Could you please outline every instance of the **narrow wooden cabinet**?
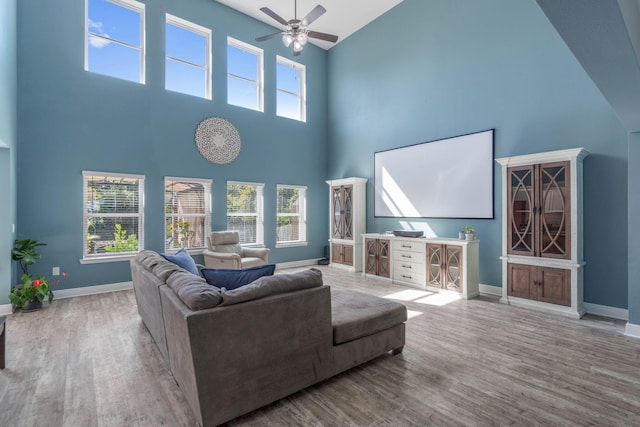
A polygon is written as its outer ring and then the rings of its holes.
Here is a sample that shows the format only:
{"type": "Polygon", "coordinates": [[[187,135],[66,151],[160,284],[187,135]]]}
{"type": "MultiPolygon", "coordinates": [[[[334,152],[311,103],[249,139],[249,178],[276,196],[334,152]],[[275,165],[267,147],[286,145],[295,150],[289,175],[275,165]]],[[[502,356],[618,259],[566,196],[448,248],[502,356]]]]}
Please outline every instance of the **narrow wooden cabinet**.
{"type": "Polygon", "coordinates": [[[364,273],[386,278],[390,278],[391,271],[390,270],[391,263],[390,254],[390,241],[387,239],[365,238],[364,241],[365,250],[364,273]]]}
{"type": "Polygon", "coordinates": [[[503,291],[502,302],[530,307],[566,315],[575,318],[580,318],[584,313],[582,269],[585,263],[583,257],[582,182],[583,160],[588,154],[585,149],[573,149],[504,158],[495,160],[502,165],[503,247],[501,259],[503,264],[503,291]]]}
{"type": "Polygon", "coordinates": [[[367,179],[359,178],[347,178],[343,179],[327,181],[329,188],[330,212],[329,211],[330,222],[329,226],[330,232],[329,240],[331,253],[331,266],[345,268],[351,271],[359,271],[362,267],[362,244],[361,235],[365,232],[366,212],[366,185],[367,179]]]}
{"type": "Polygon", "coordinates": [[[426,248],[427,254],[427,285],[435,288],[439,288],[459,292],[463,291],[462,280],[463,282],[463,266],[464,264],[462,247],[449,245],[435,244],[427,244],[426,248]]]}
{"type": "Polygon", "coordinates": [[[363,275],[389,278],[393,283],[434,291],[452,291],[458,293],[464,298],[472,298],[479,295],[479,240],[468,241],[449,238],[415,238],[399,237],[388,234],[369,233],[363,236],[365,265],[363,271],[363,275]],[[379,274],[388,266],[389,275],[379,274]]]}

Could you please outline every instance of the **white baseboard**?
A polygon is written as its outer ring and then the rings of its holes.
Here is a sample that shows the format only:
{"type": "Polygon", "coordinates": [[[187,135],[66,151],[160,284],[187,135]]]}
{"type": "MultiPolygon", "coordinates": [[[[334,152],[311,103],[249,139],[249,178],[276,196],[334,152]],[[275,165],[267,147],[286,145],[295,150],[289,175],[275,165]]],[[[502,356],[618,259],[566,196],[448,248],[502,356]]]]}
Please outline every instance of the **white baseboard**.
{"type": "Polygon", "coordinates": [[[303,260],[290,262],[280,263],[276,264],[276,269],[297,268],[317,265],[317,263],[321,258],[316,258],[318,259],[303,260]]]}
{"type": "Polygon", "coordinates": [[[632,337],[635,338],[640,338],[640,325],[633,324],[627,323],[626,326],[624,335],[632,337]]]}
{"type": "Polygon", "coordinates": [[[628,310],[626,309],[619,308],[590,303],[584,303],[585,308],[587,313],[597,315],[618,319],[623,320],[628,320],[628,310]]]}
{"type": "Polygon", "coordinates": [[[4,304],[0,305],[0,315],[4,316],[12,314],[12,304],[4,304]]]}
{"type": "MultiPolygon", "coordinates": [[[[131,281],[125,282],[110,284],[89,286],[77,288],[59,290],[54,292],[54,299],[63,299],[81,296],[85,296],[105,293],[119,291],[128,290],[133,288],[132,282],[131,281]]],[[[7,315],[12,314],[12,310],[13,308],[11,304],[0,305],[0,315],[7,315]]]]}
{"type": "MultiPolygon", "coordinates": [[[[590,303],[583,303],[587,313],[622,320],[628,320],[628,310],[626,309],[619,308],[590,303]]],[[[479,289],[480,293],[495,296],[502,296],[502,288],[497,286],[480,284],[479,289]]]]}
{"type": "Polygon", "coordinates": [[[479,292],[482,294],[486,294],[496,296],[502,296],[502,288],[497,286],[481,284],[479,284],[479,292]]]}
{"type": "Polygon", "coordinates": [[[55,291],[55,299],[61,299],[105,293],[119,291],[128,290],[133,288],[132,281],[116,283],[111,284],[99,285],[82,287],[78,288],[66,289],[55,291]]]}

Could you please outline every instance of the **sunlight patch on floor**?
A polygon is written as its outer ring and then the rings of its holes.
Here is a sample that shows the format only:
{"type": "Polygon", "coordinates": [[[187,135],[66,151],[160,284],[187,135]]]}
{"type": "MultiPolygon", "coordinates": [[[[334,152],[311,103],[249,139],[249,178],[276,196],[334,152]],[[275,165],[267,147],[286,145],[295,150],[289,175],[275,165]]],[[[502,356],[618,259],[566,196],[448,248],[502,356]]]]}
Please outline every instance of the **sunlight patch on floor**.
{"type": "Polygon", "coordinates": [[[437,293],[423,298],[414,300],[414,302],[418,303],[431,305],[438,306],[443,306],[455,301],[462,299],[459,294],[447,293],[437,293]]]}
{"type": "Polygon", "coordinates": [[[418,316],[423,314],[423,312],[416,311],[412,310],[407,310],[407,315],[408,319],[410,319],[418,316]]]}
{"type": "Polygon", "coordinates": [[[432,292],[420,290],[405,290],[384,296],[384,298],[397,300],[404,301],[413,301],[419,298],[423,298],[434,293],[432,292]]]}
{"type": "Polygon", "coordinates": [[[461,299],[461,295],[459,293],[449,292],[435,292],[413,289],[396,292],[385,296],[383,298],[391,299],[401,301],[410,301],[422,304],[437,306],[443,306],[455,301],[461,299]]]}

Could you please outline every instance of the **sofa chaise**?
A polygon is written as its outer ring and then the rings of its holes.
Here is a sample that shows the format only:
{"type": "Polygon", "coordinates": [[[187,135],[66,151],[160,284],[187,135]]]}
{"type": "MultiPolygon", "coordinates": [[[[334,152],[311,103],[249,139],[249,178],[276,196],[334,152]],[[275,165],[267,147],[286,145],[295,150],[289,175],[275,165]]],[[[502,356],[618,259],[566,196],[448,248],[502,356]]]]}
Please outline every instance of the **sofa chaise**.
{"type": "Polygon", "coordinates": [[[229,291],[209,285],[203,278],[184,270],[154,251],[142,251],[131,262],[133,285],[139,313],[201,426],[208,427],[224,423],[386,353],[400,354],[405,342],[406,307],[394,301],[350,290],[334,290],[323,284],[321,271],[314,268],[296,273],[262,277],[243,287],[229,291]]]}

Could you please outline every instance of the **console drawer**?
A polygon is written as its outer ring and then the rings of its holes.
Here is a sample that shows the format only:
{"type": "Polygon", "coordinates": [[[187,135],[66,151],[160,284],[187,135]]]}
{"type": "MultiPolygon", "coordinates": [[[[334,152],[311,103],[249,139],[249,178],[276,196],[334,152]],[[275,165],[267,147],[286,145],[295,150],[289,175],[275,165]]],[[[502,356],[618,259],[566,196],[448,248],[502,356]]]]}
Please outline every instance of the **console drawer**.
{"type": "Polygon", "coordinates": [[[426,254],[426,245],[424,241],[408,240],[392,240],[392,253],[407,252],[426,254]]]}
{"type": "Polygon", "coordinates": [[[413,274],[426,275],[426,267],[424,263],[416,262],[412,262],[404,260],[396,260],[394,263],[394,271],[398,274],[404,273],[409,274],[413,274]]]}
{"type": "Polygon", "coordinates": [[[393,274],[394,282],[401,282],[418,285],[422,288],[424,288],[426,283],[426,275],[420,273],[409,271],[405,269],[400,269],[396,267],[393,274]]]}

